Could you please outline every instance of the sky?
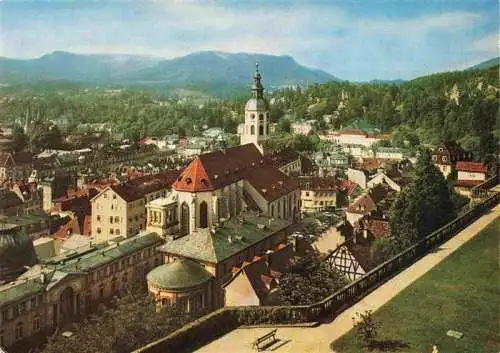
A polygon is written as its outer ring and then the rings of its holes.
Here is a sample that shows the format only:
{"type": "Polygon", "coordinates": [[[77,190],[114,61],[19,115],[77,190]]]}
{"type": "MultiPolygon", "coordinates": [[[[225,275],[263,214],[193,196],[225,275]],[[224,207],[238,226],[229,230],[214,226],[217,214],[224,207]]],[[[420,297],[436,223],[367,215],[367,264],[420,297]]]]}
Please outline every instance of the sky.
{"type": "Polygon", "coordinates": [[[354,81],[364,81],[374,79],[409,79],[430,73],[462,69],[498,55],[499,7],[498,0],[296,0],[149,0],[0,0],[0,56],[19,58],[33,58],[58,50],[80,53],[102,53],[135,54],[171,58],[202,50],[212,50],[228,52],[252,52],[291,56],[302,65],[324,70],[342,79],[354,81]]]}

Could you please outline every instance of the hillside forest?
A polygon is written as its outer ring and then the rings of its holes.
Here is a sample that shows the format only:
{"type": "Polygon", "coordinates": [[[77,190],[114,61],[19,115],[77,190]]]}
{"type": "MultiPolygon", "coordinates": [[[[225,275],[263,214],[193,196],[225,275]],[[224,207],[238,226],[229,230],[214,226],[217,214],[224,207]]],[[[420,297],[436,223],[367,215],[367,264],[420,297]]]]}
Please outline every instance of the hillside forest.
{"type": "MultiPolygon", "coordinates": [[[[278,134],[288,134],[291,122],[303,120],[317,120],[317,134],[330,129],[339,129],[356,119],[364,119],[385,132],[392,132],[392,145],[401,146],[411,140],[413,144],[435,144],[447,140],[457,140],[466,150],[473,151],[477,159],[484,159],[487,155],[495,153],[499,134],[497,115],[499,92],[498,65],[487,69],[450,72],[425,76],[399,85],[383,84],[355,84],[347,82],[332,82],[311,85],[304,88],[286,88],[266,93],[270,104],[272,122],[276,123],[278,134]],[[329,122],[325,121],[324,116],[330,116],[329,122]]],[[[219,98],[198,93],[195,83],[181,94],[165,96],[155,91],[131,87],[113,90],[79,85],[66,82],[41,82],[28,86],[0,88],[0,122],[23,124],[27,121],[41,129],[45,128],[49,121],[57,125],[63,135],[74,134],[79,123],[111,123],[115,131],[124,133],[125,137],[136,140],[143,136],[162,136],[169,134],[195,136],[200,134],[203,128],[222,127],[226,133],[236,133],[237,125],[243,121],[244,105],[250,94],[227,98],[219,98]]]]}

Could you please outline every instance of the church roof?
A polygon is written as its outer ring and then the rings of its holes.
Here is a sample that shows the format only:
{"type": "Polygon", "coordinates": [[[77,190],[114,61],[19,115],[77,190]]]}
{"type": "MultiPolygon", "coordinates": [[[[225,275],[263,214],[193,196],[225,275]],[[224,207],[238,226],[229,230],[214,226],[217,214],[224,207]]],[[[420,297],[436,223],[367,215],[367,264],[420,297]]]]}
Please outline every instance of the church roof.
{"type": "Polygon", "coordinates": [[[262,155],[254,144],[247,144],[229,148],[223,151],[217,151],[200,155],[187,166],[171,187],[175,190],[182,191],[195,192],[213,190],[218,189],[236,182],[244,178],[244,171],[259,165],[262,159],[262,155]]]}
{"type": "Polygon", "coordinates": [[[286,175],[276,168],[276,167],[268,165],[264,165],[259,168],[248,169],[245,173],[245,179],[268,201],[273,201],[297,189],[298,187],[298,183],[297,179],[286,175]]]}

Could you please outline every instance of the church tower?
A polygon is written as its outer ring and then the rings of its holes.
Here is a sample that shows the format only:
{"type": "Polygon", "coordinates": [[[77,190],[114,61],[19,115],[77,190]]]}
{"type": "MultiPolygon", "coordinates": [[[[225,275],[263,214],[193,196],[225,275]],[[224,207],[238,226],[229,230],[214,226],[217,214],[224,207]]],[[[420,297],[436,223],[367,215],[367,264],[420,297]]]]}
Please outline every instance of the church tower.
{"type": "Polygon", "coordinates": [[[261,76],[257,63],[256,68],[253,78],[253,82],[251,90],[252,92],[252,96],[245,105],[245,121],[243,125],[240,129],[240,144],[254,143],[262,154],[263,152],[263,142],[267,139],[269,132],[269,119],[270,117],[268,104],[263,95],[264,89],[261,82],[261,76]]]}

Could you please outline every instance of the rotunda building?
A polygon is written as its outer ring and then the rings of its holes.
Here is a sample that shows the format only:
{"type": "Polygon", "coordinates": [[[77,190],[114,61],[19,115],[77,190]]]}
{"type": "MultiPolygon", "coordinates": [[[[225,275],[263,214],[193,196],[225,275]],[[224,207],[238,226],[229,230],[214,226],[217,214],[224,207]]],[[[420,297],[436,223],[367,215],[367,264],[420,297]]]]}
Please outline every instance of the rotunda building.
{"type": "Polygon", "coordinates": [[[157,310],[161,310],[162,306],[173,304],[180,304],[186,312],[193,313],[201,313],[212,309],[212,304],[213,300],[212,295],[214,278],[212,274],[206,270],[199,264],[191,260],[183,258],[179,258],[173,262],[159,266],[154,269],[147,274],[147,282],[150,295],[154,297],[157,305],[157,310]]]}
{"type": "Polygon", "coordinates": [[[0,284],[11,281],[26,271],[26,266],[32,266],[36,264],[37,259],[32,240],[30,238],[20,227],[6,227],[0,224],[0,284]]]}

